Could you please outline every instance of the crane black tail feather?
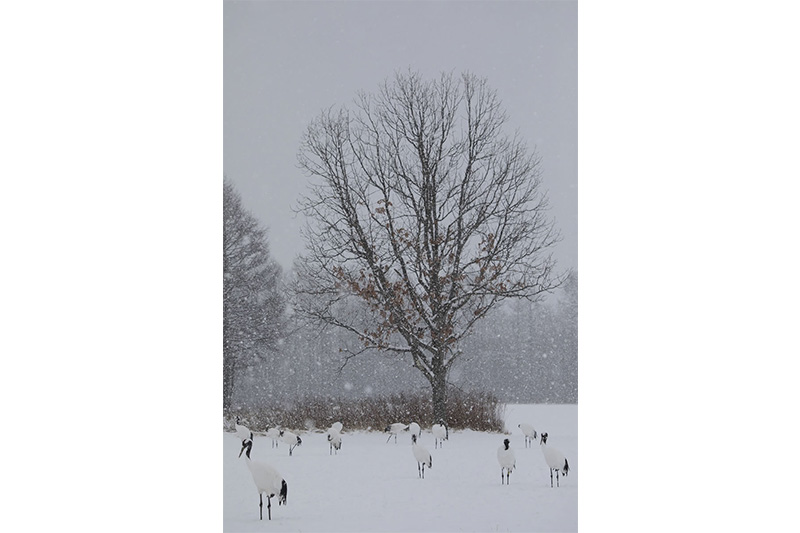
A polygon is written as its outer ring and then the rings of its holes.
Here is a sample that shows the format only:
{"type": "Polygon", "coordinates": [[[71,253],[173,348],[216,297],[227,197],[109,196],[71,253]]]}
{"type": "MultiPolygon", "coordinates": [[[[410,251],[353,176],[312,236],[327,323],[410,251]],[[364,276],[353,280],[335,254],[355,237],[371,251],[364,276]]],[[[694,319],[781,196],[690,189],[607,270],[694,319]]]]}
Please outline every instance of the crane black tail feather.
{"type": "Polygon", "coordinates": [[[284,504],[282,505],[286,505],[288,489],[287,484],[285,480],[282,480],[282,485],[279,497],[279,505],[284,504]]]}

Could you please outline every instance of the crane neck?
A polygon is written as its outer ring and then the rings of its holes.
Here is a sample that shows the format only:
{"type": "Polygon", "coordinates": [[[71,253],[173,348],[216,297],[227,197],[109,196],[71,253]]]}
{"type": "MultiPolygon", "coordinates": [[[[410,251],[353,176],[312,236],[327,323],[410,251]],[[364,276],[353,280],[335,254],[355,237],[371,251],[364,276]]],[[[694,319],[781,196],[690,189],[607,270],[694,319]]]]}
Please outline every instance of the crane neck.
{"type": "Polygon", "coordinates": [[[251,454],[252,445],[252,441],[250,441],[244,448],[245,454],[245,458],[248,465],[249,467],[251,462],[250,452],[251,454]]]}

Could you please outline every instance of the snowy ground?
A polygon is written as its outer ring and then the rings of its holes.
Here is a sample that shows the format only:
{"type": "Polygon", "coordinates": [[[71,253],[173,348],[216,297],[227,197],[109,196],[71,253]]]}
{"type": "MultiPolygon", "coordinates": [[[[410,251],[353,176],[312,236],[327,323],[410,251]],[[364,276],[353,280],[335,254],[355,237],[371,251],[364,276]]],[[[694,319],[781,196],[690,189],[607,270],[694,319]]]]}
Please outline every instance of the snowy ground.
{"type": "Polygon", "coordinates": [[[576,405],[507,405],[504,420],[516,455],[517,467],[508,485],[502,485],[496,451],[505,437],[500,434],[453,430],[442,448],[436,450],[430,428],[423,427],[420,443],[429,449],[433,458],[433,468],[425,471],[425,479],[418,479],[417,464],[412,454],[410,436],[406,433],[386,443],[387,435],[377,432],[350,432],[344,427],[342,448],[338,455],[330,456],[328,444],[322,431],[301,433],[302,443],[289,458],[287,444],[272,449],[270,438],[256,435],[251,457],[275,466],[288,484],[287,506],[279,506],[273,497],[272,522],[267,522],[266,500],[263,523],[259,521],[258,496],[244,458],[237,458],[242,442],[232,433],[224,433],[224,495],[223,522],[225,532],[266,531],[338,532],[451,532],[460,531],[493,532],[499,531],[542,532],[578,531],[578,486],[579,472],[576,405]],[[566,454],[571,469],[568,478],[561,477],[561,487],[551,489],[549,473],[538,443],[526,450],[522,433],[516,425],[528,421],[539,431],[549,432],[548,444],[566,454]]]}

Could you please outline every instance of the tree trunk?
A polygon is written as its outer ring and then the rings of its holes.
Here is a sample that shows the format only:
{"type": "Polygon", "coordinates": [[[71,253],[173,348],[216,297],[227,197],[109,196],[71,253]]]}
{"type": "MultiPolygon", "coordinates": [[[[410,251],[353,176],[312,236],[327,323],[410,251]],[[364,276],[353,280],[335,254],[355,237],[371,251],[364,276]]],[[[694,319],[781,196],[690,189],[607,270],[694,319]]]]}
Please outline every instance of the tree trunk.
{"type": "Polygon", "coordinates": [[[434,375],[434,378],[432,384],[434,423],[438,423],[440,420],[444,421],[445,425],[449,425],[447,413],[447,396],[446,369],[442,368],[434,375]]]}
{"type": "Polygon", "coordinates": [[[224,358],[223,367],[223,413],[228,414],[232,405],[232,401],[234,388],[235,368],[235,362],[233,357],[229,356],[224,358]]]}

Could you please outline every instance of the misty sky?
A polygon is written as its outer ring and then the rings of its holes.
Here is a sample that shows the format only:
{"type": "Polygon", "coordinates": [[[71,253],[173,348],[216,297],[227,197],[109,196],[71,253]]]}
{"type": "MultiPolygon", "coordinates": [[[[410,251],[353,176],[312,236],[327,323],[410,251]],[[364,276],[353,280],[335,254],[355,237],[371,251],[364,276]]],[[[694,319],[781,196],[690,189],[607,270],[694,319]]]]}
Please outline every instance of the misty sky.
{"type": "Polygon", "coordinates": [[[296,156],[303,130],[321,110],[333,106],[350,105],[358,91],[376,92],[379,84],[397,70],[417,70],[427,78],[436,77],[444,70],[458,75],[465,70],[487,79],[490,86],[496,90],[508,115],[507,133],[517,129],[542,158],[543,180],[549,192],[551,211],[564,238],[554,252],[561,268],[577,268],[577,151],[578,135],[577,96],[578,4],[570,1],[492,1],[346,2],[224,1],[224,171],[242,195],[244,204],[269,230],[272,254],[286,270],[303,246],[299,230],[303,222],[290,210],[306,187],[306,178],[297,167],[296,156]]]}

